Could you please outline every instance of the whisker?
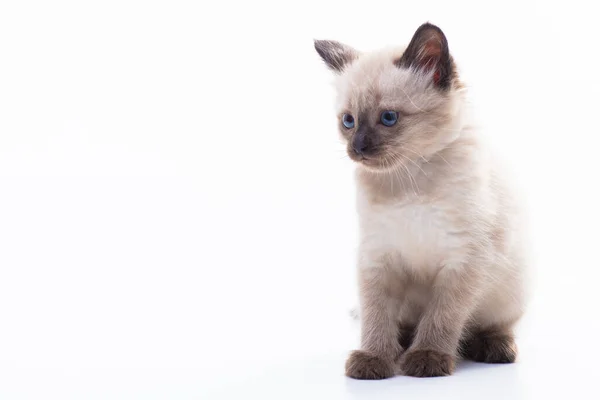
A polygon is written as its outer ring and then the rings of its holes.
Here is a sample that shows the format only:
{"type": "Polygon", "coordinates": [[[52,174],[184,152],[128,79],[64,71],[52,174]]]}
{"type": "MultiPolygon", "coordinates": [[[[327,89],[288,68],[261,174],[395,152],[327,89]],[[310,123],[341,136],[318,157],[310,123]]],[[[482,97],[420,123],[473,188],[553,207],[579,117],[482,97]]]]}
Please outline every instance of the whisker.
{"type": "Polygon", "coordinates": [[[402,176],[397,168],[394,168],[394,174],[399,180],[402,186],[403,193],[404,192],[406,192],[406,188],[403,181],[402,176]]]}
{"type": "MultiPolygon", "coordinates": [[[[393,177],[390,177],[391,187],[391,191],[393,197],[394,194],[394,187],[393,183],[394,181],[393,177]]],[[[385,164],[387,165],[388,162],[386,160],[385,164]]]]}
{"type": "Polygon", "coordinates": [[[429,177],[428,176],[426,173],[418,164],[408,157],[400,153],[397,154],[397,155],[402,157],[409,161],[410,162],[418,168],[425,176],[425,177],[429,177]]]}
{"type": "Polygon", "coordinates": [[[441,154],[442,153],[437,153],[436,155],[440,157],[446,164],[452,168],[453,168],[452,164],[449,163],[441,154]]]}
{"type": "Polygon", "coordinates": [[[413,153],[418,156],[426,163],[429,161],[421,154],[417,152],[410,148],[406,147],[402,147],[402,149],[407,150],[413,153]]]}
{"type": "MultiPolygon", "coordinates": [[[[420,196],[420,191],[417,180],[411,172],[409,168],[404,164],[406,170],[412,183],[413,181],[415,186],[416,186],[417,191],[416,195],[418,193],[420,196]]],[[[407,157],[400,154],[398,155],[402,156],[410,161],[412,161],[407,157]]]]}
{"type": "Polygon", "coordinates": [[[406,173],[409,178],[409,181],[413,190],[414,195],[418,197],[417,192],[421,193],[420,192],[418,186],[418,184],[410,172],[410,171],[406,165],[402,162],[402,160],[397,157],[398,155],[392,152],[391,156],[393,159],[397,161],[400,166],[404,169],[406,173]],[[416,191],[415,188],[415,184],[416,186],[416,191]]]}

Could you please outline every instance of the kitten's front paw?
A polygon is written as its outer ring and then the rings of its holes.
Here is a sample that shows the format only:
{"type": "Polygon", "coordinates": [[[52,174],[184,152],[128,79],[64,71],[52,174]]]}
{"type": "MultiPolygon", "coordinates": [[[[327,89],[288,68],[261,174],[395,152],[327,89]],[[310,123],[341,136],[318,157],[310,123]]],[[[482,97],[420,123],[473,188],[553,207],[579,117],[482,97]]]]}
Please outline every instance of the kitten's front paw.
{"type": "Polygon", "coordinates": [[[345,367],[347,376],[355,379],[368,380],[376,380],[385,379],[394,376],[394,371],[392,363],[382,358],[364,351],[356,350],[351,353],[346,363],[345,367]]]}
{"type": "Polygon", "coordinates": [[[477,362],[492,363],[514,363],[517,356],[517,348],[512,335],[492,332],[486,333],[479,333],[465,343],[462,352],[464,357],[477,362]]]}
{"type": "Polygon", "coordinates": [[[455,363],[453,358],[451,355],[442,353],[432,350],[413,350],[404,354],[401,361],[401,368],[404,373],[409,376],[420,377],[433,377],[450,375],[454,371],[455,363]]]}

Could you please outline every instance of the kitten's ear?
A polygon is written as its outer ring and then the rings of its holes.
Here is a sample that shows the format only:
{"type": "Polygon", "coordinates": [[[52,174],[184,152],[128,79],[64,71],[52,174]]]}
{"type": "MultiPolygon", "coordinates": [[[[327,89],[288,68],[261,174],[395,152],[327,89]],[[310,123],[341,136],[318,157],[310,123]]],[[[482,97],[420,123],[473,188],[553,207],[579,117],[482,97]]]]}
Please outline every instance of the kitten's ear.
{"type": "Polygon", "coordinates": [[[440,28],[430,23],[425,23],[418,28],[401,58],[394,63],[399,67],[412,68],[428,72],[433,70],[433,80],[435,85],[443,89],[449,89],[454,68],[449,51],[447,39],[440,28]]]}
{"type": "Polygon", "coordinates": [[[328,67],[332,70],[338,73],[342,72],[344,68],[358,58],[359,54],[356,50],[351,47],[336,41],[322,40],[314,40],[314,45],[316,50],[328,67]]]}

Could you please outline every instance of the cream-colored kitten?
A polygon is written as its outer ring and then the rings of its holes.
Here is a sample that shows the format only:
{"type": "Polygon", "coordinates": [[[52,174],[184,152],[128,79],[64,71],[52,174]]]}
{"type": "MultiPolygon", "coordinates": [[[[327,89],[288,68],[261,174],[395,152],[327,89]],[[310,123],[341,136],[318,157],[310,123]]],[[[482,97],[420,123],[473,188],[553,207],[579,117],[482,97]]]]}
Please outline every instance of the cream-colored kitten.
{"type": "Polygon", "coordinates": [[[316,50],[337,76],[339,123],[341,134],[347,141],[348,154],[357,164],[356,172],[360,229],[358,267],[360,292],[361,350],[352,352],[346,364],[346,375],[358,379],[383,379],[399,373],[420,377],[452,374],[458,357],[489,363],[514,363],[517,353],[512,329],[524,310],[524,246],[520,237],[521,225],[516,205],[474,128],[469,123],[463,86],[460,82],[444,33],[436,26],[427,23],[418,28],[407,48],[363,54],[341,43],[330,41],[315,41],[316,50]]]}

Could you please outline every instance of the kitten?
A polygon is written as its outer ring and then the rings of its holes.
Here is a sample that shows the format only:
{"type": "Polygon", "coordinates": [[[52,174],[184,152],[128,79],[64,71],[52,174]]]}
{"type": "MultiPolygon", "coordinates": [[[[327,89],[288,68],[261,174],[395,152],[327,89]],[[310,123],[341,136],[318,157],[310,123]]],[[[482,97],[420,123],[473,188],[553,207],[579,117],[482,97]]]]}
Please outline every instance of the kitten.
{"type": "Polygon", "coordinates": [[[351,353],[346,363],[346,376],[358,379],[384,379],[400,373],[420,377],[451,375],[459,357],[486,363],[513,363],[517,355],[513,329],[523,313],[525,300],[525,260],[521,224],[516,203],[476,131],[469,121],[464,87],[461,83],[444,34],[437,26],[426,23],[418,28],[407,47],[364,54],[346,45],[333,41],[315,40],[315,48],[328,67],[336,73],[339,129],[347,144],[347,153],[356,163],[357,198],[360,232],[358,271],[360,294],[361,349],[351,353]]]}

